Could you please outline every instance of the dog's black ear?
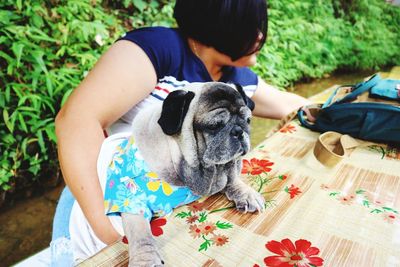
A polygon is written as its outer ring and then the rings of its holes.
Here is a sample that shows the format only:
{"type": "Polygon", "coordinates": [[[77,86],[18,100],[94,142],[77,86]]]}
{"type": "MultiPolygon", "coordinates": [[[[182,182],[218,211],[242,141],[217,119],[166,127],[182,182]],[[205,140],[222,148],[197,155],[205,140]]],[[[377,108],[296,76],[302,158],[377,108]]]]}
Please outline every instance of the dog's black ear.
{"type": "Polygon", "coordinates": [[[245,93],[242,86],[239,84],[236,83],[234,84],[236,88],[241,95],[244,100],[245,103],[250,110],[253,111],[255,107],[255,104],[245,93]]]}
{"type": "Polygon", "coordinates": [[[188,110],[190,103],[195,95],[193,92],[189,92],[182,90],[177,90],[170,93],[164,101],[163,103],[161,115],[158,121],[158,123],[161,127],[164,133],[168,135],[172,135],[177,133],[181,130],[183,122],[188,110]]]}

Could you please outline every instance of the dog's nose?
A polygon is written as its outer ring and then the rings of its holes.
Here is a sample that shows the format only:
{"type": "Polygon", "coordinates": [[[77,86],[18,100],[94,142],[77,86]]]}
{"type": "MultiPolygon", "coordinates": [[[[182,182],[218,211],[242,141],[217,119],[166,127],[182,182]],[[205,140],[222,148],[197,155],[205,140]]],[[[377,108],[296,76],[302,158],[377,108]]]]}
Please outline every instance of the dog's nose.
{"type": "Polygon", "coordinates": [[[238,126],[234,126],[231,131],[231,135],[239,138],[240,140],[243,136],[243,130],[242,128],[238,126]]]}

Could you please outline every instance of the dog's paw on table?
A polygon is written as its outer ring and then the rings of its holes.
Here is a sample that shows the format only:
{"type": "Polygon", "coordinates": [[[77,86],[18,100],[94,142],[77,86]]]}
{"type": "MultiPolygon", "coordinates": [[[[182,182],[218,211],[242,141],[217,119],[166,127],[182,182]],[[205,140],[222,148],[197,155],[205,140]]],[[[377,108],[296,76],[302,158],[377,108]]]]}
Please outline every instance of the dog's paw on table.
{"type": "Polygon", "coordinates": [[[129,267],[160,267],[164,266],[164,262],[154,242],[148,242],[148,240],[143,240],[143,242],[137,242],[130,250],[129,263],[129,267]]]}
{"type": "Polygon", "coordinates": [[[227,190],[226,195],[228,199],[234,202],[238,211],[245,213],[250,212],[263,211],[265,208],[265,200],[263,196],[258,192],[252,188],[247,186],[240,186],[233,190],[227,190]]]}

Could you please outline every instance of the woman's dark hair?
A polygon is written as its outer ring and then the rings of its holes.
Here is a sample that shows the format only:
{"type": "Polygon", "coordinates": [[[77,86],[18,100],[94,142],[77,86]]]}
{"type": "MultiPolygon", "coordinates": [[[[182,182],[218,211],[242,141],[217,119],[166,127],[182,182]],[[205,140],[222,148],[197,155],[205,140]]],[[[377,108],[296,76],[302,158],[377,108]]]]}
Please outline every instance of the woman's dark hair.
{"type": "Polygon", "coordinates": [[[174,16],[182,33],[186,36],[194,39],[208,46],[211,46],[218,51],[231,57],[232,60],[236,60],[242,57],[253,53],[261,49],[266,40],[268,23],[267,14],[267,5],[266,0],[176,0],[174,12],[174,16]],[[254,47],[257,39],[261,32],[263,35],[258,47],[254,47]]]}

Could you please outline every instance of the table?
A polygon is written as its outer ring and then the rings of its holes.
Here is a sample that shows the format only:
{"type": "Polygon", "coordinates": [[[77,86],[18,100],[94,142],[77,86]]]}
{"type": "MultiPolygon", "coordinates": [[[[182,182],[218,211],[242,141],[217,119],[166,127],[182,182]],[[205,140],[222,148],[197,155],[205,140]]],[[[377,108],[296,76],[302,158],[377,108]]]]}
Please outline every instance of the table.
{"type": "MultiPolygon", "coordinates": [[[[216,195],[177,209],[166,219],[159,219],[153,222],[152,228],[162,252],[167,266],[230,266],[293,266],[296,262],[298,266],[400,266],[400,149],[382,144],[372,144],[358,147],[333,168],[328,168],[317,161],[312,152],[316,140],[319,134],[301,127],[297,120],[293,120],[277,131],[247,154],[243,160],[242,177],[265,196],[267,203],[267,211],[257,214],[241,214],[232,208],[232,204],[222,195],[216,195]],[[279,265],[285,261],[287,265],[279,265]]],[[[98,266],[123,266],[127,264],[127,245],[120,241],[83,263],[82,267],[94,264],[98,266]]],[[[315,98],[326,98],[326,92],[315,98]]]]}

